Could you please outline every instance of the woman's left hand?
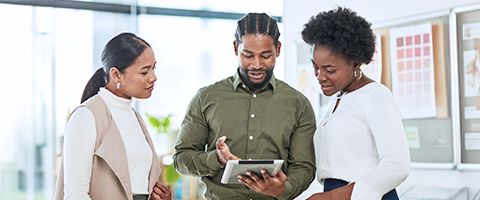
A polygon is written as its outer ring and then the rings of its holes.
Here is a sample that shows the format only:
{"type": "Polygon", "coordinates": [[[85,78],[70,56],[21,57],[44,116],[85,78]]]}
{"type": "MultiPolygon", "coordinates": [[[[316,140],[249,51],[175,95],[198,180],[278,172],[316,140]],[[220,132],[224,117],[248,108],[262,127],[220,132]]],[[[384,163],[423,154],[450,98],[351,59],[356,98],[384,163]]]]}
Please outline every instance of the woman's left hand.
{"type": "Polygon", "coordinates": [[[172,200],[172,195],[169,187],[168,187],[164,185],[159,182],[157,182],[153,189],[153,191],[151,195],[151,200],[172,200]]]}
{"type": "Polygon", "coordinates": [[[352,183],[345,186],[332,190],[328,192],[316,193],[309,197],[307,200],[350,200],[353,189],[355,183],[352,183]]]}

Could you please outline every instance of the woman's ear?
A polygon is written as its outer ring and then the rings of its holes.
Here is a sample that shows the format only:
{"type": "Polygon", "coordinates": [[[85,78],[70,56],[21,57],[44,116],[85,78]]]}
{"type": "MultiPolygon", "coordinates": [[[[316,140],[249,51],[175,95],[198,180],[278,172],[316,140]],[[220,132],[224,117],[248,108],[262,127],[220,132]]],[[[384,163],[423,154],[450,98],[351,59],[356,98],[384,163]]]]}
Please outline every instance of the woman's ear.
{"type": "Polygon", "coordinates": [[[359,69],[361,65],[362,64],[354,63],[353,66],[354,69],[359,69]]]}
{"type": "Polygon", "coordinates": [[[119,69],[115,67],[111,67],[109,71],[109,75],[111,80],[115,82],[119,82],[120,80],[120,75],[121,75],[119,70],[117,70],[119,69]]]}

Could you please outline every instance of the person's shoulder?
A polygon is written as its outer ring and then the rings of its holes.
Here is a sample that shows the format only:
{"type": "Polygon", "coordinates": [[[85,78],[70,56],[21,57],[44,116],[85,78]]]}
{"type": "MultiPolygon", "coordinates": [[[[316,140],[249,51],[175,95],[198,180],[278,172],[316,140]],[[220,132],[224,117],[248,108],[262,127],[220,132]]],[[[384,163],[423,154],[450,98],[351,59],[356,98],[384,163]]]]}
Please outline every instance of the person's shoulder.
{"type": "Polygon", "coordinates": [[[225,78],[214,83],[200,88],[198,91],[198,93],[208,93],[221,91],[234,89],[233,88],[234,77],[232,76],[225,78]]]}
{"type": "Polygon", "coordinates": [[[97,93],[97,94],[91,97],[81,104],[79,107],[83,107],[89,109],[95,117],[100,119],[100,118],[104,119],[108,118],[111,114],[108,108],[107,107],[107,102],[104,98],[100,93],[97,93]]]}
{"type": "Polygon", "coordinates": [[[307,100],[307,98],[299,91],[282,80],[276,79],[276,91],[274,92],[278,92],[283,95],[287,95],[298,98],[303,100],[307,100]]]}
{"type": "Polygon", "coordinates": [[[388,87],[378,82],[372,82],[367,85],[369,88],[370,94],[373,95],[377,95],[381,94],[386,95],[391,95],[392,92],[391,91],[388,87]]]}
{"type": "Polygon", "coordinates": [[[376,82],[371,82],[373,83],[368,84],[368,92],[367,94],[368,98],[374,102],[394,101],[394,98],[391,90],[386,86],[380,83],[376,82]]]}
{"type": "Polygon", "coordinates": [[[90,110],[95,113],[96,110],[102,110],[102,108],[106,106],[106,105],[102,98],[100,94],[96,94],[88,99],[82,103],[79,107],[84,107],[90,110]]]}
{"type": "Polygon", "coordinates": [[[93,112],[92,111],[92,110],[85,106],[80,105],[80,106],[76,108],[73,112],[69,114],[67,124],[71,123],[84,122],[90,122],[95,120],[95,117],[93,112]]]}
{"type": "Polygon", "coordinates": [[[89,106],[100,103],[99,101],[101,100],[100,94],[96,93],[98,94],[96,94],[84,101],[81,105],[82,106],[89,106]]]}

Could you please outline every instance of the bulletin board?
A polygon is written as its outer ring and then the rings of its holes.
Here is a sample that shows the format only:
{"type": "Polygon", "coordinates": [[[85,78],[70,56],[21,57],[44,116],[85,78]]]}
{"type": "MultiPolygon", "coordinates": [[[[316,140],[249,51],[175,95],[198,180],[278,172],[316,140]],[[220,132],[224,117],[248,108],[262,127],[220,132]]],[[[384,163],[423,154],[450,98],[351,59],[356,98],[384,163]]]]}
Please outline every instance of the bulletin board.
{"type": "Polygon", "coordinates": [[[453,166],[454,161],[452,128],[450,88],[450,72],[451,74],[449,47],[449,17],[447,12],[446,14],[428,18],[418,18],[393,25],[374,28],[376,35],[381,38],[382,70],[381,83],[391,89],[401,112],[410,150],[411,161],[415,163],[446,164],[453,166]]]}
{"type": "Polygon", "coordinates": [[[456,17],[457,52],[459,85],[460,119],[461,129],[460,140],[461,154],[461,163],[466,164],[480,164],[480,9],[458,13],[454,13],[456,17]]]}

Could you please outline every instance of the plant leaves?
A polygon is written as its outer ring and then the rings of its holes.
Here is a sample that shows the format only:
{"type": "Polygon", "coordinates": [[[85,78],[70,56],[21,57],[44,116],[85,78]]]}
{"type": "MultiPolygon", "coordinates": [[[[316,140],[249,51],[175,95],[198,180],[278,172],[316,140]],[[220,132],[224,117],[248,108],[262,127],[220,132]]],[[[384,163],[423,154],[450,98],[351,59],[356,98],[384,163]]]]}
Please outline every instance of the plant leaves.
{"type": "Polygon", "coordinates": [[[164,169],[163,173],[165,182],[167,185],[172,185],[176,183],[180,177],[180,175],[175,169],[173,164],[169,165],[164,166],[163,171],[164,169]]]}

